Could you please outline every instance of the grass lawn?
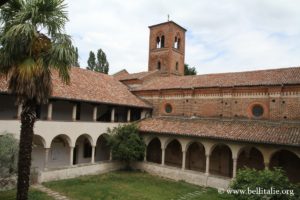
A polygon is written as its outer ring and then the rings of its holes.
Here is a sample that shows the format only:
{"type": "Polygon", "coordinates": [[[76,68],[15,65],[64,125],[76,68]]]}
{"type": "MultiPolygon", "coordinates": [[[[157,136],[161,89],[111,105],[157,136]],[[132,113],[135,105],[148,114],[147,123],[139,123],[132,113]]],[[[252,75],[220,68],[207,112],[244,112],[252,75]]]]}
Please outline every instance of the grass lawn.
{"type": "MultiPolygon", "coordinates": [[[[50,197],[46,194],[42,192],[38,191],[34,189],[30,189],[29,196],[28,200],[54,200],[54,199],[50,197]]],[[[1,191],[0,194],[0,199],[3,200],[15,200],[16,198],[16,190],[10,190],[6,191],[1,191]]]]}
{"type": "Polygon", "coordinates": [[[205,188],[186,183],[181,181],[177,182],[160,178],[146,173],[136,172],[123,172],[119,171],[101,175],[89,176],[85,176],[73,179],[45,183],[44,185],[69,197],[72,199],[83,200],[173,200],[194,200],[198,199],[205,200],[212,200],[221,199],[232,200],[232,198],[228,196],[218,194],[217,190],[210,188],[205,188]]]}

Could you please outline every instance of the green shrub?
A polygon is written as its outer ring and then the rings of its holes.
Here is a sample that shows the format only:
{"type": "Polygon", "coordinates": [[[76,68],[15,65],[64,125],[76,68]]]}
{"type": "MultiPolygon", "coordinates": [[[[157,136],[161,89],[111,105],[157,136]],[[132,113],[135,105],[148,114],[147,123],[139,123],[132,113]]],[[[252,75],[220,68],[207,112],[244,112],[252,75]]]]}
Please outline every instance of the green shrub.
{"type": "Polygon", "coordinates": [[[299,192],[299,186],[294,185],[290,183],[286,175],[282,169],[276,168],[273,170],[258,170],[246,168],[246,169],[239,170],[236,177],[231,184],[230,188],[236,191],[241,190],[247,192],[244,194],[238,193],[234,194],[232,191],[232,194],[236,199],[241,200],[259,200],[263,199],[274,200],[293,200],[300,199],[299,192]],[[275,191],[280,191],[280,194],[275,194],[275,191]],[[284,192],[290,194],[281,194],[284,192]],[[253,193],[256,192],[256,194],[253,193]]]}
{"type": "Polygon", "coordinates": [[[131,161],[135,161],[143,159],[146,146],[143,140],[140,136],[138,132],[138,129],[136,124],[129,124],[127,125],[119,126],[112,129],[108,129],[109,135],[107,139],[112,152],[113,159],[123,161],[125,162],[127,168],[129,168],[130,164],[131,161]]]}
{"type": "Polygon", "coordinates": [[[18,141],[13,135],[8,133],[3,133],[5,134],[0,134],[0,177],[7,177],[12,175],[16,173],[17,171],[18,145],[18,141]]]}

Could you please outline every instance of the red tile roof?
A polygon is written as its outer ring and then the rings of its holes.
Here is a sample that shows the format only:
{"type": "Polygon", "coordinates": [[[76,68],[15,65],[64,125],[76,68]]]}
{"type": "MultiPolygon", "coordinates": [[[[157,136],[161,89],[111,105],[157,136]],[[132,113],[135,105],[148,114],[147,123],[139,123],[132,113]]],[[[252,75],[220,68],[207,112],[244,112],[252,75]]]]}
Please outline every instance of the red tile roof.
{"type": "Polygon", "coordinates": [[[220,87],[247,86],[259,86],[264,85],[268,86],[272,85],[293,84],[300,84],[300,67],[294,67],[290,68],[285,68],[279,69],[265,70],[242,72],[226,73],[212,74],[189,76],[182,76],[160,77],[156,77],[146,82],[142,85],[133,89],[133,91],[150,90],[170,89],[189,88],[197,88],[220,87]]]}
{"type": "Polygon", "coordinates": [[[300,147],[300,124],[277,123],[268,121],[232,120],[210,119],[197,119],[169,117],[159,117],[157,118],[149,118],[139,122],[139,128],[142,134],[145,133],[153,133],[165,135],[169,135],[192,136],[204,138],[218,139],[222,140],[241,141],[254,143],[275,144],[295,146],[300,147]]]}
{"type": "Polygon", "coordinates": [[[155,71],[148,71],[136,73],[128,74],[123,74],[119,76],[118,75],[114,76],[119,80],[121,81],[128,80],[137,79],[141,79],[145,78],[150,75],[154,74],[158,72],[158,70],[153,70],[155,71]]]}
{"type": "MultiPolygon", "coordinates": [[[[56,71],[53,71],[52,77],[53,83],[53,92],[52,97],[67,99],[88,101],[122,105],[132,106],[137,107],[143,107],[150,108],[150,106],[142,100],[137,97],[130,92],[127,87],[112,76],[79,68],[73,66],[70,71],[70,75],[71,81],[69,85],[62,83],[56,71]]],[[[0,76],[0,92],[7,92],[7,82],[5,76],[0,76]]]]}

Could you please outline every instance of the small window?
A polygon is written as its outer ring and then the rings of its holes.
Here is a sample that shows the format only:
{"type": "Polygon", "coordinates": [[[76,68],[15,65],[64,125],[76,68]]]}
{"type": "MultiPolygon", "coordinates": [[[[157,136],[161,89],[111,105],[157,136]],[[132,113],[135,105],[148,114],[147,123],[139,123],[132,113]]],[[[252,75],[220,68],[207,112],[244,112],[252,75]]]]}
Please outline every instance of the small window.
{"type": "Polygon", "coordinates": [[[254,105],[252,108],[252,113],[254,117],[261,117],[263,115],[264,111],[263,107],[260,105],[254,105]]]}
{"type": "Polygon", "coordinates": [[[161,68],[161,62],[159,60],[157,64],[157,69],[160,70],[161,68]]]}
{"type": "Polygon", "coordinates": [[[165,112],[167,113],[171,113],[172,111],[172,106],[170,104],[166,104],[165,107],[165,112]]]}
{"type": "Polygon", "coordinates": [[[160,48],[161,44],[161,42],[160,37],[157,37],[156,40],[156,48],[160,48]]]}
{"type": "Polygon", "coordinates": [[[176,71],[178,71],[178,62],[176,62],[176,66],[175,67],[176,71]]]}

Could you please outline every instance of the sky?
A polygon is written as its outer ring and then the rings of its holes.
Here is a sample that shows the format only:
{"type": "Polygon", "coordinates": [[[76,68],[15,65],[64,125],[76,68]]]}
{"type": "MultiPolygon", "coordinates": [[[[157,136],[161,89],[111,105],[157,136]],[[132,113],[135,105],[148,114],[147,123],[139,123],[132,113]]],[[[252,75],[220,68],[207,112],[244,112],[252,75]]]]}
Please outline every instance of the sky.
{"type": "Polygon", "coordinates": [[[168,21],[166,20],[169,13],[170,19],[187,29],[186,36],[186,45],[185,62],[196,69],[199,74],[227,72],[300,66],[300,0],[294,0],[178,0],[66,0],[69,21],[66,26],[66,32],[72,36],[74,44],[79,50],[79,60],[81,67],[86,68],[88,56],[91,50],[95,52],[101,48],[106,53],[110,66],[110,75],[124,69],[131,73],[139,72],[148,70],[149,30],[148,26],[168,21]]]}

